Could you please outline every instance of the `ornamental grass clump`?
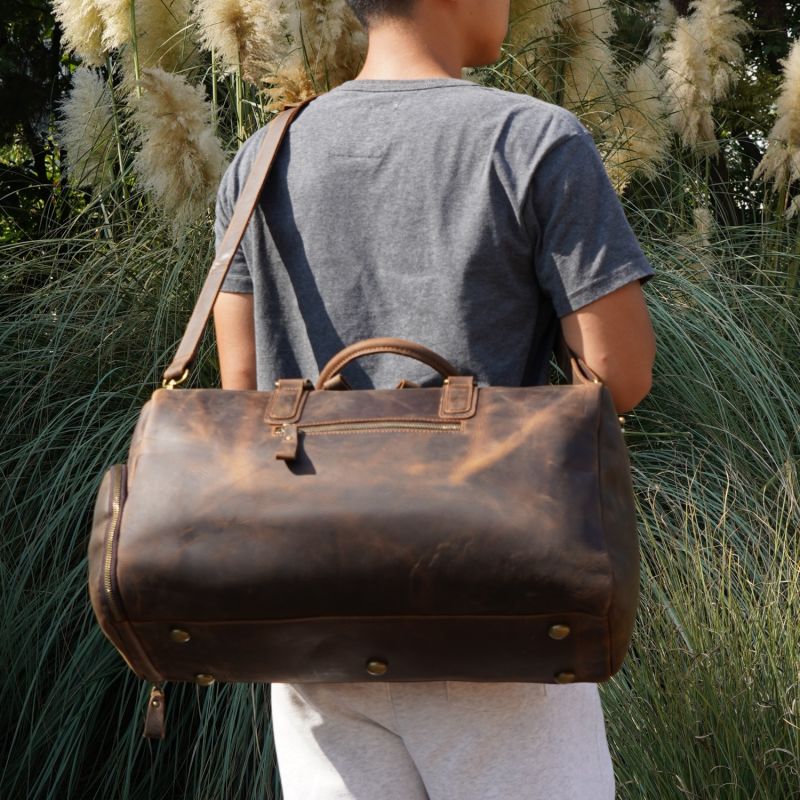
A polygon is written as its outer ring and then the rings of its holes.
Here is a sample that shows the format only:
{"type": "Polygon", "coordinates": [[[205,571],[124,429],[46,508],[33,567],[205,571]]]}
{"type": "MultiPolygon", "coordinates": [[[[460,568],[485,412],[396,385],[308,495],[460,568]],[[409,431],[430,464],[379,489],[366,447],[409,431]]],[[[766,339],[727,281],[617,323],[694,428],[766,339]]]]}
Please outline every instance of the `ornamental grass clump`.
{"type": "Polygon", "coordinates": [[[114,180],[114,163],[116,148],[112,98],[107,82],[91,69],[82,66],[73,72],[71,92],[61,104],[58,125],[60,143],[65,152],[64,171],[74,185],[80,187],[89,187],[99,194],[110,187],[114,180]]]}
{"type": "MultiPolygon", "coordinates": [[[[776,120],[768,136],[768,146],[765,154],[754,173],[754,179],[763,179],[771,182],[774,191],[779,191],[783,199],[779,211],[785,210],[790,184],[800,179],[800,40],[795,40],[787,58],[780,61],[783,67],[781,90],[776,102],[776,120]]],[[[800,194],[791,202],[787,217],[793,216],[800,208],[800,194]]]]}
{"type": "MultiPolygon", "coordinates": [[[[716,234],[711,249],[677,243],[668,230],[640,236],[657,275],[645,288],[658,342],[653,391],[627,419],[626,430],[639,509],[642,563],[641,604],[629,657],[614,679],[600,687],[620,800],[674,800],[678,797],[781,800],[793,797],[800,778],[797,663],[800,604],[800,483],[798,473],[800,322],[797,302],[776,282],[770,260],[797,261],[794,237],[784,232],[765,242],[761,226],[716,234]],[[686,266],[687,255],[702,264],[702,271],[686,266]]],[[[184,329],[214,251],[211,225],[200,226],[179,245],[169,239],[151,207],[138,205],[131,227],[116,223],[111,236],[99,235],[87,213],[45,240],[0,246],[6,288],[0,296],[0,353],[3,442],[0,460],[4,535],[0,540],[3,598],[0,608],[0,654],[6,679],[0,683],[0,724],[7,752],[0,769],[0,797],[39,800],[206,798],[210,800],[275,800],[280,798],[266,685],[233,684],[210,687],[169,683],[168,740],[154,743],[142,737],[142,709],[150,688],[130,671],[94,621],[86,587],[86,546],[99,479],[108,465],[124,461],[137,415],[156,387],[184,329]]],[[[194,388],[220,385],[213,338],[204,339],[187,386],[194,388]]],[[[633,213],[633,223],[646,222],[646,212],[633,213]]]]}
{"type": "Polygon", "coordinates": [[[131,101],[132,115],[139,147],[134,160],[134,167],[141,186],[149,191],[178,232],[206,211],[212,201],[226,164],[226,156],[215,134],[211,117],[211,107],[206,99],[203,87],[190,85],[182,76],[169,73],[157,68],[145,68],[142,74],[142,96],[131,101]]]}

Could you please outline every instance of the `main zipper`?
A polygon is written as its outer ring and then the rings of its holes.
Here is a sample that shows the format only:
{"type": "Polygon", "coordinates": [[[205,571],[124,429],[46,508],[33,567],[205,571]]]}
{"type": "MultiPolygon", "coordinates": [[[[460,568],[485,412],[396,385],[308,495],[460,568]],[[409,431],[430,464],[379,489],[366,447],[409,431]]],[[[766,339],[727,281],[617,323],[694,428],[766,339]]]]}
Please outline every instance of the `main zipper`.
{"type": "Polygon", "coordinates": [[[122,616],[113,591],[112,580],[112,571],[113,549],[121,511],[121,499],[124,469],[122,465],[117,465],[114,470],[115,474],[114,484],[112,488],[112,515],[106,538],[106,543],[104,567],[104,586],[108,601],[114,616],[119,620],[122,616]]]}
{"type": "MultiPolygon", "coordinates": [[[[461,431],[461,422],[452,422],[385,420],[387,421],[356,421],[348,423],[320,423],[296,426],[306,434],[346,432],[363,431],[421,430],[436,431],[461,431]]],[[[285,433],[286,426],[282,426],[275,432],[285,433]]]]}
{"type": "Polygon", "coordinates": [[[282,437],[281,444],[276,454],[277,459],[287,461],[296,460],[298,448],[300,430],[306,435],[345,433],[409,431],[455,432],[462,431],[462,422],[396,420],[387,420],[377,421],[363,421],[320,423],[310,423],[306,425],[286,424],[276,427],[273,431],[273,435],[282,437]]]}

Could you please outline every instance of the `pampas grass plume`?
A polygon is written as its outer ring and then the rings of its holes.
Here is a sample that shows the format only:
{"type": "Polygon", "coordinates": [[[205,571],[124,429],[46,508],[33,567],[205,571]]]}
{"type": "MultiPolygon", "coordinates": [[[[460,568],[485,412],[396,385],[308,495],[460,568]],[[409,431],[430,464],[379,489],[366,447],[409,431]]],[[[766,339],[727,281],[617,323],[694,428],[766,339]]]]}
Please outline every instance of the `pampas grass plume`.
{"type": "Polygon", "coordinates": [[[202,45],[219,57],[226,71],[233,72],[241,67],[245,79],[257,85],[270,78],[270,63],[276,58],[285,28],[285,13],[279,0],[197,0],[195,7],[202,45]]]}
{"type": "Polygon", "coordinates": [[[85,67],[78,67],[72,75],[72,91],[60,105],[60,117],[58,121],[59,141],[66,154],[64,170],[75,186],[89,186],[99,193],[113,182],[114,133],[112,99],[107,83],[92,70],[85,67]]]}
{"type": "Polygon", "coordinates": [[[746,21],[736,16],[741,4],[739,0],[692,0],[690,7],[693,12],[691,16],[678,18],[673,29],[673,38],[664,49],[663,62],[666,69],[664,76],[671,112],[671,121],[685,146],[710,155],[718,151],[713,118],[713,104],[724,98],[737,80],[736,66],[743,60],[743,51],[737,39],[751,29],[746,21]]]}
{"type": "Polygon", "coordinates": [[[641,172],[650,177],[656,177],[660,166],[667,157],[670,144],[666,110],[662,96],[662,88],[656,65],[646,59],[627,76],[624,93],[620,99],[618,108],[607,127],[607,140],[603,149],[609,151],[605,159],[605,164],[611,180],[617,191],[621,192],[635,173],[641,172]]]}
{"type": "Polygon", "coordinates": [[[97,4],[94,0],[54,0],[53,5],[54,13],[63,30],[66,47],[75,52],[86,66],[99,66],[103,64],[106,58],[103,45],[103,19],[97,4]]]}
{"type": "Polygon", "coordinates": [[[284,103],[302,100],[314,93],[326,90],[355,77],[366,55],[367,35],[345,0],[287,0],[286,31],[290,46],[277,56],[274,65],[274,88],[270,89],[271,108],[279,107],[284,103]]]}
{"type": "Polygon", "coordinates": [[[211,107],[201,86],[192,86],[182,77],[157,68],[145,68],[142,73],[142,97],[131,100],[139,147],[133,166],[143,187],[151,193],[166,215],[172,219],[174,232],[178,233],[207,209],[214,196],[226,164],[226,157],[211,125],[211,107]]]}
{"type": "Polygon", "coordinates": [[[567,61],[564,68],[564,93],[562,104],[579,115],[588,126],[600,128],[615,108],[615,99],[621,91],[617,75],[617,69],[609,40],[617,26],[607,0],[566,0],[560,24],[568,42],[567,61]]]}
{"type": "Polygon", "coordinates": [[[510,22],[507,41],[515,50],[523,49],[532,42],[555,33],[558,29],[558,21],[564,11],[565,0],[511,0],[510,9],[510,22]]]}
{"type": "Polygon", "coordinates": [[[702,41],[696,34],[688,19],[681,16],[676,22],[672,40],[664,49],[663,62],[665,69],[664,78],[667,89],[667,100],[671,111],[670,122],[686,147],[693,148],[702,153],[712,154],[718,151],[712,113],[712,93],[713,79],[702,41]]]}
{"type": "Polygon", "coordinates": [[[561,25],[568,34],[576,40],[583,40],[597,38],[607,41],[616,29],[616,23],[611,9],[606,0],[566,0],[561,17],[561,25]]]}
{"type": "Polygon", "coordinates": [[[738,78],[735,67],[744,61],[744,52],[738,41],[740,37],[751,31],[751,26],[743,19],[736,15],[741,6],[740,0],[693,0],[690,6],[693,10],[691,23],[697,33],[702,33],[704,46],[712,75],[711,97],[714,102],[725,98],[730,88],[737,82],[738,78]]]}
{"type": "Polygon", "coordinates": [[[564,93],[562,104],[580,116],[587,125],[601,126],[614,109],[615,100],[621,92],[617,76],[617,69],[611,48],[607,42],[600,39],[588,39],[581,42],[572,50],[564,69],[564,93]]]}
{"type": "Polygon", "coordinates": [[[131,48],[135,47],[141,67],[158,66],[171,72],[195,63],[196,48],[193,42],[193,30],[191,12],[191,0],[95,0],[104,22],[103,44],[108,49],[124,50],[126,79],[131,83],[130,63],[132,59],[131,48]],[[134,8],[136,24],[136,31],[132,28],[131,2],[135,2],[134,8]]]}
{"type": "Polygon", "coordinates": [[[197,50],[194,40],[195,31],[191,11],[191,0],[137,0],[136,10],[137,36],[137,45],[140,63],[143,67],[159,67],[167,71],[178,71],[194,64],[196,60],[197,50]]]}
{"type": "Polygon", "coordinates": [[[103,20],[103,46],[109,50],[118,49],[131,41],[131,16],[130,3],[136,0],[95,0],[96,5],[103,20]]]}
{"type": "Polygon", "coordinates": [[[655,13],[651,35],[651,39],[646,53],[646,57],[656,63],[661,60],[663,52],[663,46],[665,39],[669,36],[673,29],[678,18],[678,12],[672,0],[659,0],[658,7],[655,13]]]}
{"type": "MultiPolygon", "coordinates": [[[[783,67],[783,76],[780,93],[776,103],[777,118],[768,136],[768,146],[765,154],[754,173],[754,179],[762,178],[771,181],[775,190],[787,188],[791,182],[800,179],[800,38],[793,43],[788,56],[780,61],[783,67]]],[[[792,202],[788,216],[793,216],[800,208],[800,196],[792,202]]]]}

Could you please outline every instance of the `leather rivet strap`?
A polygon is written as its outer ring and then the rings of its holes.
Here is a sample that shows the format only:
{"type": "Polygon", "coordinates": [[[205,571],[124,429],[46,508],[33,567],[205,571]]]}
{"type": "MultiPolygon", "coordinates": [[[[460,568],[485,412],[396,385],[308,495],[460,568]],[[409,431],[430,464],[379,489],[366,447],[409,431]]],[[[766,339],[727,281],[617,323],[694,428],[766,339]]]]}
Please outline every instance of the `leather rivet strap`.
{"type": "Polygon", "coordinates": [[[196,302],[183,336],[173,359],[164,372],[162,383],[166,386],[172,380],[177,382],[195,359],[203,332],[207,324],[215,302],[259,199],[264,184],[275,160],[281,143],[292,121],[317,96],[313,96],[298,103],[289,105],[270,122],[244,186],[236,202],[232,217],[211,267],[196,302]]]}

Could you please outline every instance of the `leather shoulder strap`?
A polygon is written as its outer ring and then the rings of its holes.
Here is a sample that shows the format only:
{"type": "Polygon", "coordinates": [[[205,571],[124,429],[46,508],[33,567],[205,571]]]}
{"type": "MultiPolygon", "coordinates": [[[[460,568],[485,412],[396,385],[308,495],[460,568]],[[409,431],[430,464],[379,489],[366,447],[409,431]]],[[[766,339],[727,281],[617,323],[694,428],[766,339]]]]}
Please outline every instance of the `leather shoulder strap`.
{"type": "Polygon", "coordinates": [[[242,191],[237,200],[232,217],[200,293],[176,353],[163,374],[163,386],[172,381],[178,383],[185,379],[187,370],[196,357],[200,340],[225,277],[228,271],[257,204],[261,191],[274,162],[280,145],[289,126],[302,109],[317,96],[313,96],[302,102],[288,105],[270,122],[242,191]]]}

